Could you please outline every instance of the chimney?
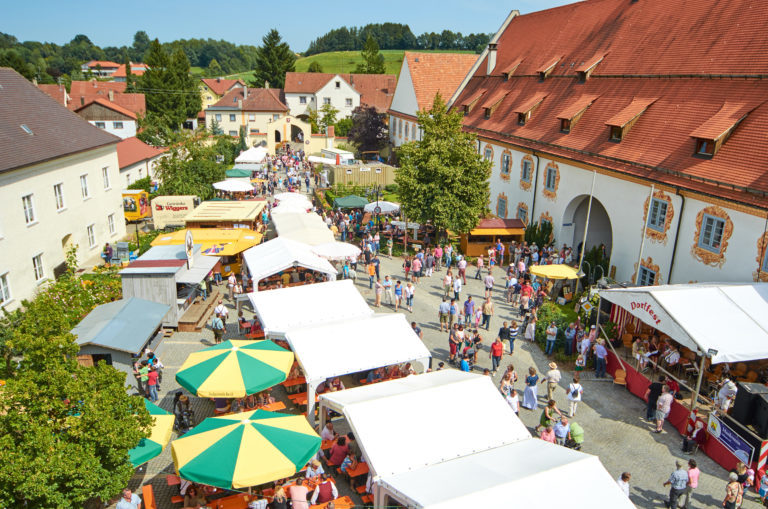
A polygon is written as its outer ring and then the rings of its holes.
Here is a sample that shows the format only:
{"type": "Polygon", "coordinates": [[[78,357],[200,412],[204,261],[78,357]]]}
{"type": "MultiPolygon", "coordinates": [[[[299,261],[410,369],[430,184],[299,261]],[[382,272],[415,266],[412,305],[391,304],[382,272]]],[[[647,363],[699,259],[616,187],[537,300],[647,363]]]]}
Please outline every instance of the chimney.
{"type": "Polygon", "coordinates": [[[243,101],[244,100],[240,99],[238,101],[238,106],[240,110],[243,110],[243,101]]]}
{"type": "Polygon", "coordinates": [[[244,99],[247,99],[248,97],[248,89],[247,85],[245,86],[243,86],[243,95],[244,99]]]}
{"type": "Polygon", "coordinates": [[[84,104],[84,96],[80,96],[80,105],[83,106],[84,104]]]}
{"type": "Polygon", "coordinates": [[[270,87],[270,83],[269,82],[265,80],[265,84],[264,88],[267,89],[271,88],[270,87]]]}
{"type": "Polygon", "coordinates": [[[221,80],[221,77],[217,77],[216,80],[218,84],[221,80]]]}
{"type": "Polygon", "coordinates": [[[487,66],[487,70],[486,75],[491,75],[496,65],[497,47],[497,43],[488,43],[487,66]]]}
{"type": "Polygon", "coordinates": [[[108,98],[110,102],[114,102],[114,91],[110,89],[109,91],[108,89],[108,98]]]}

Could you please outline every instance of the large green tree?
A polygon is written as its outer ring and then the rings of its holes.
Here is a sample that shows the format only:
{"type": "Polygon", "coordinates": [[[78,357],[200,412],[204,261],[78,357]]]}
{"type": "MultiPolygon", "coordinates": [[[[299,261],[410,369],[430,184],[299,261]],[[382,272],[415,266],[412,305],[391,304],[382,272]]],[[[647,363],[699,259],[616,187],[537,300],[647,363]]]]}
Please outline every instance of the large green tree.
{"type": "Polygon", "coordinates": [[[418,121],[423,130],[423,139],[402,145],[398,153],[400,166],[396,171],[396,181],[403,210],[408,218],[418,222],[430,221],[437,227],[459,233],[469,232],[488,211],[489,193],[488,180],[491,174],[491,163],[485,160],[476,152],[476,135],[462,131],[462,115],[459,111],[449,112],[441,96],[437,93],[431,110],[418,112],[418,121]]]}
{"type": "Polygon", "coordinates": [[[349,141],[357,146],[360,151],[379,151],[386,145],[387,139],[387,127],[385,121],[385,115],[377,111],[375,107],[371,106],[358,106],[353,112],[351,118],[352,122],[352,126],[348,133],[349,141]]]}
{"type": "Polygon", "coordinates": [[[283,42],[279,33],[276,29],[271,29],[262,39],[263,44],[257,49],[255,57],[254,84],[258,87],[264,87],[267,81],[272,88],[283,88],[285,81],[285,73],[294,71],[295,67],[296,55],[290,48],[287,43],[283,42]]]}
{"type": "Polygon", "coordinates": [[[196,195],[206,200],[214,196],[212,184],[225,179],[225,168],[227,164],[232,162],[237,151],[237,142],[230,137],[222,136],[216,137],[212,145],[207,137],[194,134],[185,135],[183,140],[172,147],[164,158],[160,160],[156,169],[157,178],[161,183],[159,190],[159,194],[170,195],[196,195]],[[221,163],[216,160],[222,159],[221,163]]]}
{"type": "Polygon", "coordinates": [[[369,34],[361,53],[364,62],[358,65],[355,72],[362,74],[385,74],[385,69],[384,56],[380,53],[377,41],[369,34]]]}

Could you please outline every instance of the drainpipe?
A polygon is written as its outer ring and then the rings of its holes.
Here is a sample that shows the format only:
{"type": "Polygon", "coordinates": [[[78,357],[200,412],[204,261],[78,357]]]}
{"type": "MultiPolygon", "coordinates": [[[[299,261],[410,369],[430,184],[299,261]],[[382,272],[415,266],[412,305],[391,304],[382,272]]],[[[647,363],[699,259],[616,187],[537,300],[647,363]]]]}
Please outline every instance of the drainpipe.
{"type": "Polygon", "coordinates": [[[638,257],[637,268],[633,276],[633,281],[637,286],[638,282],[639,270],[640,270],[645,241],[647,224],[647,220],[653,203],[653,194],[655,190],[655,182],[651,187],[649,195],[648,208],[645,213],[643,219],[642,231],[641,238],[641,243],[638,257]]]}
{"type": "MultiPolygon", "coordinates": [[[[585,254],[586,250],[586,245],[587,235],[588,231],[592,205],[595,182],[596,176],[596,170],[593,170],[593,176],[592,180],[587,212],[582,241],[582,245],[579,260],[578,271],[581,272],[585,254]]],[[[591,265],[589,270],[592,270],[591,265]]]]}
{"type": "Polygon", "coordinates": [[[535,215],[535,207],[537,190],[539,173],[540,158],[538,154],[534,151],[532,151],[532,155],[536,158],[535,172],[534,175],[534,185],[532,203],[531,207],[531,211],[528,223],[531,224],[535,215]]]}
{"type": "Polygon", "coordinates": [[[671,259],[670,268],[667,280],[667,284],[672,284],[672,275],[675,264],[676,258],[676,253],[677,249],[681,225],[684,215],[684,210],[686,201],[684,196],[680,192],[680,187],[675,188],[676,195],[681,198],[681,204],[679,218],[674,241],[673,246],[673,250],[671,259]]]}
{"type": "MultiPolygon", "coordinates": [[[[760,280],[760,274],[763,268],[763,261],[765,258],[766,249],[768,248],[768,243],[764,244],[759,257],[757,271],[757,282],[761,281],[760,280]]],[[[766,214],[766,220],[764,224],[764,232],[763,237],[765,237],[765,234],[768,229],[768,214],[766,214]]]]}

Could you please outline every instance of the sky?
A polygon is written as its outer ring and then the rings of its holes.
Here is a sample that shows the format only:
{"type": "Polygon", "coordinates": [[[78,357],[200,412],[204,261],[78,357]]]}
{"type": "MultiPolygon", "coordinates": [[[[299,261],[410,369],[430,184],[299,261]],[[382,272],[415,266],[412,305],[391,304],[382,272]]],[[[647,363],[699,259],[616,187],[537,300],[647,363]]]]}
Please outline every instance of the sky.
{"type": "Polygon", "coordinates": [[[0,31],[16,36],[20,41],[31,40],[64,44],[82,32],[100,47],[130,45],[136,31],[145,30],[151,38],[159,38],[161,42],[182,38],[204,38],[223,39],[236,44],[260,45],[262,36],[271,28],[276,28],[295,52],[304,52],[312,40],[332,29],[344,26],[361,26],[369,23],[392,22],[408,24],[415,36],[425,32],[440,32],[445,29],[464,33],[495,33],[511,10],[518,9],[522,14],[569,3],[569,0],[518,0],[511,2],[492,0],[394,0],[372,2],[368,0],[278,1],[222,2],[195,0],[134,0],[112,1],[75,0],[70,2],[59,0],[3,1],[0,31]]]}

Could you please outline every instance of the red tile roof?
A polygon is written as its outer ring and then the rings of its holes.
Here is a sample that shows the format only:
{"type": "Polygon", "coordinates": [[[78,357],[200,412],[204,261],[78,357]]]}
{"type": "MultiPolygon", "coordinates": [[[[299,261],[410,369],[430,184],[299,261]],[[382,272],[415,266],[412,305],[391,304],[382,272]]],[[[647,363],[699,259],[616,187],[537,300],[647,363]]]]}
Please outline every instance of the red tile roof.
{"type": "Polygon", "coordinates": [[[278,112],[287,112],[289,109],[284,101],[284,94],[282,89],[246,88],[236,88],[227,93],[224,97],[208,109],[239,109],[239,100],[243,100],[243,107],[243,111],[278,112]],[[247,98],[243,99],[246,91],[247,89],[247,98]]]}
{"type": "Polygon", "coordinates": [[[103,98],[98,97],[83,105],[73,111],[78,112],[94,104],[98,104],[135,120],[137,119],[137,115],[133,112],[127,109],[120,106],[115,103],[103,98]]]}
{"type": "Polygon", "coordinates": [[[38,88],[45,93],[56,100],[59,104],[64,105],[65,103],[65,98],[67,94],[66,89],[64,85],[52,84],[38,84],[38,88]]]}
{"type": "Polygon", "coordinates": [[[102,69],[117,68],[121,65],[111,61],[105,61],[93,60],[86,63],[89,68],[95,68],[99,65],[102,69]]]}
{"type": "Polygon", "coordinates": [[[222,96],[237,84],[245,87],[245,83],[239,79],[205,78],[200,80],[211,90],[218,96],[222,96]]]}
{"type": "Polygon", "coordinates": [[[108,82],[93,80],[89,81],[72,81],[69,94],[70,100],[67,106],[73,111],[83,106],[97,98],[109,99],[109,91],[113,92],[114,103],[140,116],[145,114],[146,110],[146,102],[144,94],[138,93],[124,93],[127,85],[125,82],[108,82]]]}
{"type": "Polygon", "coordinates": [[[435,96],[439,91],[443,99],[447,102],[459,86],[477,60],[478,56],[474,54],[460,53],[424,53],[405,51],[404,58],[407,62],[410,75],[413,84],[419,110],[429,109],[432,105],[435,96]]]}
{"type": "Polygon", "coordinates": [[[498,40],[497,65],[491,76],[487,76],[484,61],[454,103],[459,106],[479,92],[511,91],[489,120],[479,108],[464,117],[465,128],[483,137],[634,176],[765,208],[768,194],[768,127],[768,79],[759,79],[768,76],[768,41],[764,29],[768,21],[768,12],[748,0],[735,0],[726,4],[714,0],[640,0],[589,0],[513,18],[498,40]],[[716,134],[742,112],[727,114],[726,103],[743,103],[749,112],[713,158],[695,157],[692,133],[716,134]],[[628,112],[627,107],[639,98],[658,98],[645,111],[619,144],[609,141],[609,122],[621,123],[636,113],[638,102],[628,112]],[[558,116],[586,95],[599,95],[568,134],[560,132],[558,116]],[[516,104],[543,93],[548,95],[524,126],[520,126],[511,114],[516,104]],[[579,83],[575,70],[594,62],[595,55],[605,55],[585,83],[579,83]],[[559,53],[563,58],[543,82],[535,72],[559,53]],[[514,74],[505,80],[501,72],[521,60],[514,74]]]}
{"type": "MultiPolygon", "coordinates": [[[[130,62],[131,66],[132,75],[137,76],[143,75],[147,67],[146,64],[134,62],[130,62]]],[[[112,78],[127,77],[126,69],[125,64],[120,64],[116,71],[111,75],[112,78]]]]}
{"type": "Polygon", "coordinates": [[[631,103],[610,118],[606,120],[605,124],[611,126],[623,127],[628,123],[644,112],[647,108],[657,100],[657,98],[634,98],[631,103]]]}
{"type": "Polygon", "coordinates": [[[166,149],[156,148],[146,144],[134,136],[121,140],[117,145],[117,152],[119,168],[122,169],[143,161],[152,159],[164,153],[166,149]]]}
{"type": "Polygon", "coordinates": [[[356,74],[342,73],[338,74],[328,73],[290,72],[286,74],[285,93],[301,93],[314,94],[335,77],[339,76],[361,95],[360,100],[362,105],[375,107],[378,111],[383,112],[389,108],[396,87],[397,76],[388,74],[356,74]]]}
{"type": "Polygon", "coordinates": [[[560,112],[557,116],[558,119],[563,119],[570,120],[591,105],[599,96],[595,95],[583,95],[578,98],[572,103],[560,112]]]}
{"type": "Polygon", "coordinates": [[[714,140],[718,139],[747,115],[757,104],[748,105],[742,102],[726,102],[716,114],[691,133],[691,137],[714,140]]]}

